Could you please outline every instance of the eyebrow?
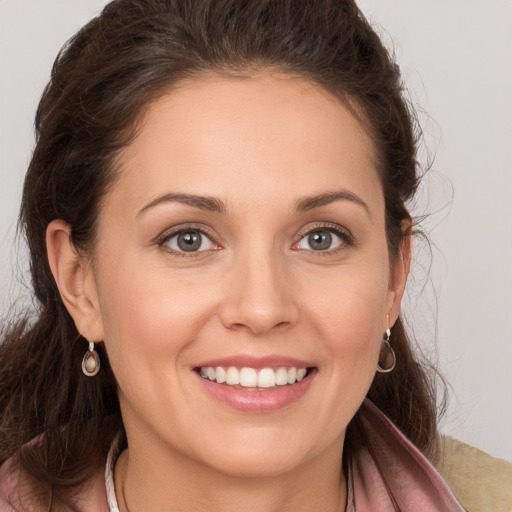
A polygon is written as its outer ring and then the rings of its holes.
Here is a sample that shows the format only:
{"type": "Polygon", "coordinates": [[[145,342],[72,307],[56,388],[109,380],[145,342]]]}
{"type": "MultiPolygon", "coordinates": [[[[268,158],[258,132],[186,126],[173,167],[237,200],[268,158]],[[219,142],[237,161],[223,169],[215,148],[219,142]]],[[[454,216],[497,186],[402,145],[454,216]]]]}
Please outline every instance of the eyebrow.
{"type": "Polygon", "coordinates": [[[147,204],[137,213],[137,217],[139,216],[148,210],[157,206],[163,203],[176,202],[195,207],[207,211],[218,213],[224,213],[226,210],[224,203],[220,200],[216,198],[207,196],[201,196],[184,193],[169,193],[158,196],[147,204]]]}
{"type": "Polygon", "coordinates": [[[363,207],[370,217],[371,218],[369,207],[359,196],[345,189],[340,190],[330,191],[324,193],[303,198],[297,201],[296,206],[296,210],[300,212],[304,212],[327,205],[336,201],[343,200],[348,201],[363,207]]]}
{"type": "MultiPolygon", "coordinates": [[[[172,202],[176,202],[198,208],[202,210],[218,213],[226,213],[226,206],[222,201],[216,198],[208,196],[202,196],[184,193],[167,193],[157,197],[144,206],[137,214],[137,217],[152,208],[163,203],[172,202]]],[[[371,218],[371,215],[367,204],[357,195],[347,190],[343,190],[331,191],[299,199],[296,203],[295,210],[299,212],[304,212],[330,204],[336,201],[342,200],[349,201],[364,208],[371,218]]]]}

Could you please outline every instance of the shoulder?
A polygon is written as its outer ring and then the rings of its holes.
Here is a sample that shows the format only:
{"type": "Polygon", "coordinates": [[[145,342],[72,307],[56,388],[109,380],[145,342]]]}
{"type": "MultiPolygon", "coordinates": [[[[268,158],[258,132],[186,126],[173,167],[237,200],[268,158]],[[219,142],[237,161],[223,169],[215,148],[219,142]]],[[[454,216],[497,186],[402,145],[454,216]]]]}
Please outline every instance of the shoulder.
{"type": "Polygon", "coordinates": [[[512,463],[493,457],[478,449],[445,435],[441,441],[441,453],[437,468],[461,503],[470,512],[482,512],[491,510],[497,512],[508,512],[512,510],[512,463]]]}

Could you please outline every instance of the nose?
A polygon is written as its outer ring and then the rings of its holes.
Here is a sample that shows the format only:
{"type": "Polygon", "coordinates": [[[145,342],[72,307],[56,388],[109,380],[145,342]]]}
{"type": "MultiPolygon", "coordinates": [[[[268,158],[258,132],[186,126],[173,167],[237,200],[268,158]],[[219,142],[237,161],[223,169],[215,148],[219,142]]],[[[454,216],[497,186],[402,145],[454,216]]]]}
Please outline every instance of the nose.
{"type": "Polygon", "coordinates": [[[299,313],[293,290],[293,281],[286,271],[286,263],[277,256],[270,254],[261,255],[254,253],[241,255],[231,268],[229,277],[225,282],[225,291],[220,314],[223,325],[231,330],[245,331],[255,335],[262,335],[267,333],[281,331],[291,327],[298,321],[299,313]]]}

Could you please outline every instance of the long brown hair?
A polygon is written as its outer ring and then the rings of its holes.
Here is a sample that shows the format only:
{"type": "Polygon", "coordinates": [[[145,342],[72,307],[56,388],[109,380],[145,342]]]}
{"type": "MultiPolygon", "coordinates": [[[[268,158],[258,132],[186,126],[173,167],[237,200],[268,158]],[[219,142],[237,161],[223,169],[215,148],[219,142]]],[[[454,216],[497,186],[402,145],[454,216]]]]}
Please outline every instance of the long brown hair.
{"type": "MultiPolygon", "coordinates": [[[[5,323],[0,348],[0,463],[13,456],[40,494],[37,499],[50,509],[61,505],[74,510],[72,494],[104,460],[114,434],[123,429],[114,376],[102,345],[98,346],[103,368],[95,378],[84,377],[79,366],[87,346],[62,303],[46,257],[45,231],[51,220],[62,219],[70,225],[72,242],[79,251],[92,251],[99,203],[116,178],[116,154],[135,137],[138,120],[149,103],[179,80],[213,70],[225,73],[245,73],[266,68],[277,69],[313,81],[358,109],[378,151],[380,176],[385,196],[387,238],[392,261],[397,254],[404,235],[402,231],[403,219],[411,219],[405,203],[412,198],[418,185],[414,115],[406,102],[399,70],[380,40],[352,0],[137,0],[118,0],[111,3],[68,42],[58,56],[37,111],[36,128],[37,142],[25,181],[19,221],[30,250],[32,283],[38,308],[36,320],[5,323]]],[[[396,369],[390,374],[376,376],[368,395],[422,451],[430,454],[436,438],[436,404],[433,384],[424,366],[415,358],[400,319],[393,328],[392,341],[397,357],[396,369]]]]}

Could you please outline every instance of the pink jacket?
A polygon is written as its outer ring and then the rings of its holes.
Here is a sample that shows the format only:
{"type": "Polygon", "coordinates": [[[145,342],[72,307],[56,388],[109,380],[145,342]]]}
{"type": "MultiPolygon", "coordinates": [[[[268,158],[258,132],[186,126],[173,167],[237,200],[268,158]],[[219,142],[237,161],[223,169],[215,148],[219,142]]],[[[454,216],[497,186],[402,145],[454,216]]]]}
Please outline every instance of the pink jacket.
{"type": "MultiPolygon", "coordinates": [[[[361,423],[361,435],[365,438],[366,447],[358,451],[352,462],[353,508],[356,512],[465,512],[438,472],[419,451],[372,403],[366,400],[359,412],[361,423]]],[[[98,471],[85,490],[78,503],[81,512],[109,512],[106,494],[104,471],[98,471]]],[[[17,509],[10,504],[16,496],[17,480],[16,473],[11,471],[13,461],[7,461],[0,469],[0,512],[12,512],[17,509]]]]}
{"type": "Polygon", "coordinates": [[[396,426],[375,407],[370,401],[366,400],[360,409],[359,413],[367,442],[367,446],[358,452],[352,463],[354,502],[356,512],[464,512],[463,508],[458,502],[439,473],[415,446],[398,430],[396,426]]]}

